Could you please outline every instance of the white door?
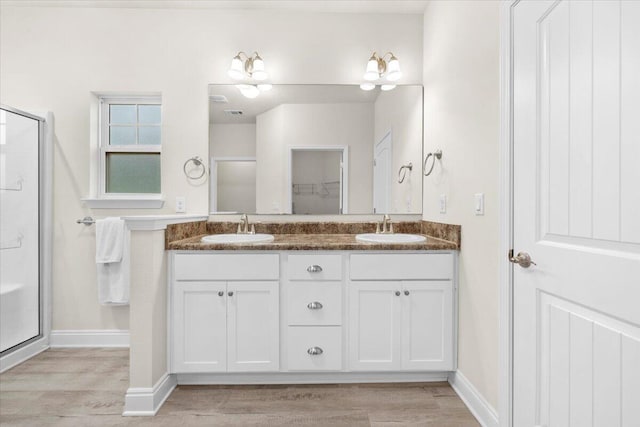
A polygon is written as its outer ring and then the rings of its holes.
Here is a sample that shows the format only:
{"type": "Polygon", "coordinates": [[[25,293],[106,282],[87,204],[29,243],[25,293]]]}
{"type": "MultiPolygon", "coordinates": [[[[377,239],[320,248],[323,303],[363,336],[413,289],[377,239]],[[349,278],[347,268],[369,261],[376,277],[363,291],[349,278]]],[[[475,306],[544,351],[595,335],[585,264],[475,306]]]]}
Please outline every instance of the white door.
{"type": "Polygon", "coordinates": [[[350,282],[349,311],[348,316],[350,324],[349,333],[349,348],[350,368],[355,371],[388,371],[399,370],[400,366],[401,338],[400,334],[401,282],[350,282]]]}
{"type": "Polygon", "coordinates": [[[226,338],[227,327],[226,322],[227,315],[225,290],[226,286],[224,282],[175,282],[173,289],[173,372],[180,373],[194,372],[201,373],[226,371],[226,357],[227,353],[226,338]]]}
{"type": "Polygon", "coordinates": [[[523,1],[513,6],[513,38],[514,250],[528,253],[537,265],[513,267],[514,426],[640,426],[640,1],[560,1],[523,1]]]}
{"type": "Polygon", "coordinates": [[[279,282],[229,282],[227,287],[228,313],[228,372],[264,371],[277,371],[279,367],[279,282]]]}
{"type": "Polygon", "coordinates": [[[401,361],[403,370],[425,370],[448,371],[453,370],[453,322],[452,283],[448,281],[408,281],[402,283],[401,307],[402,317],[401,325],[402,335],[402,352],[401,361]]]}
{"type": "Polygon", "coordinates": [[[390,130],[376,145],[374,149],[374,165],[373,194],[374,213],[390,213],[390,207],[392,176],[392,134],[390,130]]]}

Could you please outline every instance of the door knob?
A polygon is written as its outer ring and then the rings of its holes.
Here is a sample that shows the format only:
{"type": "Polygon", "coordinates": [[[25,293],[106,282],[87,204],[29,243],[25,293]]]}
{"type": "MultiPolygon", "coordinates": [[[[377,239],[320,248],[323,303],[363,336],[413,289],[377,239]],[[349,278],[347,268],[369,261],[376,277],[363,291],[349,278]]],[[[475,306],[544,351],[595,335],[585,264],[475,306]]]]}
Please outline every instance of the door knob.
{"type": "Polygon", "coordinates": [[[512,263],[518,264],[520,267],[525,268],[529,268],[533,263],[533,265],[537,265],[536,263],[532,261],[530,256],[528,253],[524,252],[520,252],[515,256],[514,257],[511,251],[510,254],[509,261],[512,263]]]}
{"type": "Polygon", "coordinates": [[[401,292],[400,291],[396,291],[395,294],[396,296],[400,296],[401,294],[401,292]]]}
{"type": "Polygon", "coordinates": [[[228,296],[232,297],[234,294],[233,290],[232,292],[231,290],[229,293],[228,291],[228,296]]]}
{"type": "Polygon", "coordinates": [[[410,295],[410,291],[406,290],[404,291],[404,295],[406,295],[406,296],[410,295]]]}
{"type": "Polygon", "coordinates": [[[224,294],[224,292],[223,291],[219,291],[218,294],[218,296],[222,297],[224,294]]]}

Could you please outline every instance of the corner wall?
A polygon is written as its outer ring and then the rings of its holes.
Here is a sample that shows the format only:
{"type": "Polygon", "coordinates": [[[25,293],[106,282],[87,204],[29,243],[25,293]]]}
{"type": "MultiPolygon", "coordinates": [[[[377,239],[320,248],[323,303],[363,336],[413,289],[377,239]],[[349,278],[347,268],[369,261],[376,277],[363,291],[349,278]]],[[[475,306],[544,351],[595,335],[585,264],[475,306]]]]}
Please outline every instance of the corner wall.
{"type": "Polygon", "coordinates": [[[462,245],[459,268],[459,314],[458,369],[493,408],[498,408],[498,316],[499,294],[498,250],[499,246],[498,177],[499,110],[499,1],[435,1],[429,3],[424,15],[423,78],[425,101],[425,154],[439,149],[443,150],[442,162],[437,162],[432,175],[424,178],[423,219],[462,225],[462,245]],[[474,193],[485,193],[485,216],[476,216],[474,212],[474,193]],[[447,213],[440,214],[439,197],[441,193],[447,196],[447,213]]]}

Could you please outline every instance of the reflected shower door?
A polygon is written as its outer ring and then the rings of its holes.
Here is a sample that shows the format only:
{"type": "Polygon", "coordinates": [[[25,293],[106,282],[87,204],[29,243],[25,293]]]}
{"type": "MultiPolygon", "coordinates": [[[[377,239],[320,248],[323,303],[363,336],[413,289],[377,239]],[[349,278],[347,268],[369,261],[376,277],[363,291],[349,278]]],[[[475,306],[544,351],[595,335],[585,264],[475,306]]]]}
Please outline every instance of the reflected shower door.
{"type": "Polygon", "coordinates": [[[40,315],[39,204],[39,154],[40,122],[33,118],[2,108],[0,112],[0,352],[4,352],[40,335],[40,315]]]}

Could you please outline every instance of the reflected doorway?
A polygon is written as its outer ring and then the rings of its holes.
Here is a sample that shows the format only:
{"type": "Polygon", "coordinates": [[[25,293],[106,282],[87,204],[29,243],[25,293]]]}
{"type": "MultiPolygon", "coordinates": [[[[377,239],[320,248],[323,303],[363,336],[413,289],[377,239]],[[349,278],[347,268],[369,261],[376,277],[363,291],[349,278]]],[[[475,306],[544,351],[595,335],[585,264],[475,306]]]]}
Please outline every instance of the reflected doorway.
{"type": "Polygon", "coordinates": [[[211,164],[212,165],[211,176],[210,213],[256,213],[256,157],[211,157],[211,164]]]}
{"type": "Polygon", "coordinates": [[[290,213],[295,214],[310,214],[320,215],[348,213],[347,193],[346,188],[348,157],[347,147],[325,147],[289,147],[288,197],[290,213]]]}

